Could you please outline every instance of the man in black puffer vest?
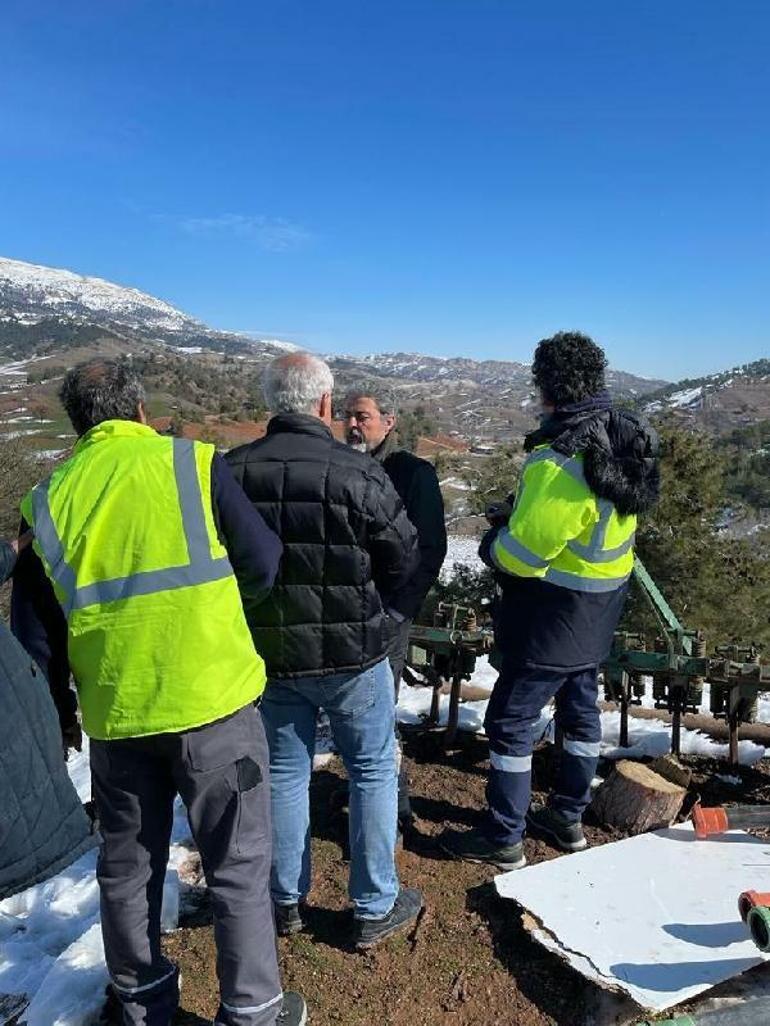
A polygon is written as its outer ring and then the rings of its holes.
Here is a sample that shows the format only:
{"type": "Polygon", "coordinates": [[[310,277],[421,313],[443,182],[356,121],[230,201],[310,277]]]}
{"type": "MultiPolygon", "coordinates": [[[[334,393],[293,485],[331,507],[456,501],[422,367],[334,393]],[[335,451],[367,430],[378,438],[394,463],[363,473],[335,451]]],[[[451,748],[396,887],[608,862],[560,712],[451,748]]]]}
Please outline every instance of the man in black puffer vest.
{"type": "Polygon", "coordinates": [[[399,887],[395,864],[397,791],[394,688],[387,653],[386,607],[413,571],[417,558],[417,536],[385,471],[373,459],[335,441],[330,431],[333,379],[327,364],[309,354],[297,353],[278,358],[268,368],[265,381],[266,400],[273,413],[265,438],[232,451],[227,458],[235,477],[285,547],[281,567],[269,599],[258,607],[244,609],[257,647],[265,660],[269,677],[262,708],[270,749],[273,835],[272,891],[279,934],[302,929],[300,907],[310,888],[309,784],[319,707],[328,713],[334,739],[350,776],[350,896],[354,905],[355,945],[363,949],[408,926],[423,907],[420,891],[399,887]]]}
{"type": "MultiPolygon", "coordinates": [[[[447,540],[443,499],[433,464],[400,447],[396,423],[396,405],[394,397],[375,385],[368,384],[348,393],[345,402],[346,439],[351,446],[368,453],[383,466],[403,503],[408,517],[417,530],[420,558],[413,574],[390,599],[388,611],[389,643],[389,656],[397,697],[406,658],[410,628],[432,586],[438,578],[447,550],[447,540]]],[[[402,764],[399,774],[399,822],[402,829],[408,829],[412,819],[408,776],[402,764]]]]}

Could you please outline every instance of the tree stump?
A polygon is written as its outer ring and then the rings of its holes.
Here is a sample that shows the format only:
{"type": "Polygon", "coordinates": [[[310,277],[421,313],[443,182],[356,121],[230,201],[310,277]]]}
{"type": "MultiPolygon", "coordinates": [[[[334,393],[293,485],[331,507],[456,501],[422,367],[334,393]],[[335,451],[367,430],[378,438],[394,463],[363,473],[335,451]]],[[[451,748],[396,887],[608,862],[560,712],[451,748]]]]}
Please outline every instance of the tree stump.
{"type": "Polygon", "coordinates": [[[591,805],[592,811],[602,823],[633,835],[670,826],[680,811],[686,795],[686,789],[664,778],[642,763],[624,760],[617,764],[614,772],[598,790],[591,805]]]}

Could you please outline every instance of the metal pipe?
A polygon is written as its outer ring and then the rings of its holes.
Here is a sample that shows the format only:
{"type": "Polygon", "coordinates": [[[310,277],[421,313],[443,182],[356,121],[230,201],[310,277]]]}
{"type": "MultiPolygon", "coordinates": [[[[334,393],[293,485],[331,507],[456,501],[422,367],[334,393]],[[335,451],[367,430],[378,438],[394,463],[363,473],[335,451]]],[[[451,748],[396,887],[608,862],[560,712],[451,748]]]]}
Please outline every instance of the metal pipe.
{"type": "Polygon", "coordinates": [[[732,829],[756,829],[770,827],[770,806],[764,805],[733,805],[705,808],[698,803],[693,809],[692,817],[697,839],[705,839],[711,835],[720,834],[732,829]]]}

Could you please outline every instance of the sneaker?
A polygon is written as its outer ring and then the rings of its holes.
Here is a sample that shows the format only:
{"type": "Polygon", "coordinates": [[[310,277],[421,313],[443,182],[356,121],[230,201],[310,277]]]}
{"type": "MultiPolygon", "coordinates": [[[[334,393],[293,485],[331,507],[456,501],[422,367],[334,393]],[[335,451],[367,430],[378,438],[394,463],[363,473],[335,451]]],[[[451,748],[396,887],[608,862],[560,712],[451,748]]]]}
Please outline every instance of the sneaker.
{"type": "Polygon", "coordinates": [[[274,903],[274,912],[276,931],[277,935],[281,937],[286,937],[301,932],[304,928],[304,923],[300,911],[300,905],[296,903],[290,904],[280,904],[274,903]]]}
{"type": "Polygon", "coordinates": [[[402,887],[391,910],[386,916],[375,919],[354,919],[354,945],[359,950],[364,950],[372,947],[389,937],[406,929],[416,920],[423,906],[423,898],[420,889],[402,887]]]}
{"type": "Polygon", "coordinates": [[[283,993],[283,1000],[281,1010],[278,1015],[276,1021],[276,1026],[304,1026],[307,1022],[307,1006],[305,1000],[299,993],[292,991],[288,991],[283,993]]]}
{"type": "Polygon", "coordinates": [[[493,865],[504,871],[522,869],[526,864],[522,842],[510,845],[499,845],[488,840],[481,830],[471,830],[469,831],[445,831],[438,839],[439,847],[453,858],[460,860],[493,865]]]}
{"type": "Polygon", "coordinates": [[[563,815],[556,810],[544,805],[533,804],[527,814],[527,823],[531,832],[541,835],[552,841],[563,851],[572,852],[583,850],[588,847],[580,820],[576,822],[567,820],[563,815]]]}

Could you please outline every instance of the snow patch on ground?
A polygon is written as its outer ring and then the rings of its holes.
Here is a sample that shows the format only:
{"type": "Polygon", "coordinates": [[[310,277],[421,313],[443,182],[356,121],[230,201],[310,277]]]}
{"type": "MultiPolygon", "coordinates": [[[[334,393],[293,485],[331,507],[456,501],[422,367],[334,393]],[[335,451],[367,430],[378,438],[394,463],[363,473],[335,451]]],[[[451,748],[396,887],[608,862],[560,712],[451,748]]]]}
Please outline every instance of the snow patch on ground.
{"type": "Polygon", "coordinates": [[[481,570],[484,565],[478,556],[479,539],[474,537],[454,536],[449,535],[447,552],[441,572],[441,578],[446,581],[452,577],[458,565],[466,565],[475,570],[481,570]]]}
{"type": "MultiPolygon", "coordinates": [[[[25,995],[31,1002],[27,1015],[28,1026],[85,1026],[102,1005],[107,977],[99,924],[99,896],[95,873],[97,852],[92,849],[57,876],[0,902],[0,994],[25,995]]],[[[184,809],[178,799],[175,810],[169,871],[164,890],[163,924],[166,929],[175,929],[179,903],[179,880],[176,868],[189,855],[190,833],[184,809]]],[[[71,757],[67,769],[82,802],[90,799],[90,776],[87,741],[83,752],[71,757]]]]}

